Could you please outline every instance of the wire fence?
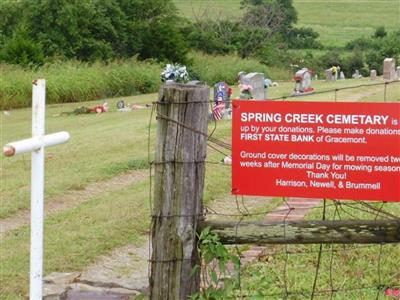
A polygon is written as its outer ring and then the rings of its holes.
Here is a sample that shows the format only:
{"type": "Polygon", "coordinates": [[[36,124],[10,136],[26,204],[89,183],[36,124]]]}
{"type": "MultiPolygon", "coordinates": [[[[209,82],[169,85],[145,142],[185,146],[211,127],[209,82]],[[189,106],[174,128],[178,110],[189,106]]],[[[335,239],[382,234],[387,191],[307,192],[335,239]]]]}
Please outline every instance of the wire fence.
{"type": "MultiPolygon", "coordinates": [[[[387,102],[388,94],[387,96],[389,86],[399,84],[400,82],[400,81],[388,81],[386,82],[375,83],[367,84],[362,84],[354,86],[345,87],[326,90],[318,91],[313,92],[311,95],[315,95],[326,94],[334,93],[334,101],[338,101],[339,92],[345,90],[352,90],[366,87],[367,88],[373,87],[376,86],[382,86],[384,87],[383,94],[383,102],[387,102]]],[[[297,94],[293,94],[293,95],[282,96],[273,98],[268,100],[282,100],[291,99],[297,97],[295,98],[301,97],[299,98],[310,96],[310,94],[301,95],[297,94]]]]}
{"type": "MultiPolygon", "coordinates": [[[[249,261],[245,254],[254,249],[236,244],[230,247],[231,251],[237,254],[241,259],[240,268],[230,274],[231,279],[224,281],[226,299],[400,299],[400,246],[396,244],[350,244],[346,245],[328,244],[309,245],[303,244],[293,245],[287,244],[256,247],[258,253],[252,260],[251,264],[243,263],[249,261]]],[[[282,222],[284,239],[288,222],[301,219],[338,221],[343,220],[393,220],[400,221],[400,203],[373,202],[330,199],[313,199],[314,204],[310,205],[310,200],[285,198],[274,199],[265,197],[254,200],[254,197],[238,196],[229,196],[230,189],[229,183],[224,185],[226,189],[225,196],[211,201],[204,206],[204,211],[199,214],[202,218],[212,218],[220,220],[236,220],[236,231],[245,220],[269,220],[273,216],[282,222]],[[260,201],[261,205],[254,203],[260,201]],[[267,208],[263,208],[264,203],[267,208]]],[[[207,137],[208,157],[212,158],[204,162],[214,170],[222,168],[225,176],[229,177],[230,165],[223,163],[223,157],[230,156],[231,147],[230,138],[223,133],[219,134],[218,130],[221,124],[228,123],[227,121],[215,121],[209,125],[209,133],[204,133],[156,112],[157,117],[207,137]]],[[[317,92],[313,94],[334,93],[334,102],[338,99],[341,90],[364,88],[381,85],[385,88],[381,99],[388,102],[387,87],[392,84],[398,84],[400,81],[361,85],[317,92]]],[[[155,163],[151,160],[151,130],[149,125],[149,147],[150,177],[155,163]]],[[[150,122],[152,122],[156,107],[160,103],[153,103],[150,122]]],[[[152,189],[152,182],[149,193],[151,209],[153,212],[152,189]]],[[[270,100],[286,100],[294,96],[283,96],[270,100]]],[[[189,216],[175,215],[167,217],[187,217],[189,216]]],[[[211,111],[214,100],[210,100],[211,111]]]]}

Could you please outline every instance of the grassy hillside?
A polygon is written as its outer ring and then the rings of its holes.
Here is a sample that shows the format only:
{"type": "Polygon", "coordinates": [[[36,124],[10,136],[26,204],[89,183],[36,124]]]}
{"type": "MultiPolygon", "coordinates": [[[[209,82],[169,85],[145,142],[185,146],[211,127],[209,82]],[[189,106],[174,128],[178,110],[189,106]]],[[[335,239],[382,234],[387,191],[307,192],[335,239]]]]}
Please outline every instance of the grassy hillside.
{"type": "MultiPolygon", "coordinates": [[[[73,61],[46,65],[37,69],[32,70],[12,65],[0,64],[0,110],[31,106],[31,80],[44,77],[47,81],[47,103],[49,104],[85,101],[109,97],[124,96],[157,92],[161,84],[160,74],[164,66],[146,61],[138,61],[134,59],[104,63],[87,64],[73,61]]],[[[205,55],[197,52],[193,52],[189,54],[191,62],[189,66],[189,73],[192,79],[197,79],[207,82],[212,85],[216,82],[223,80],[231,84],[236,83],[236,76],[239,71],[255,71],[262,72],[277,80],[286,80],[291,78],[291,73],[284,68],[268,67],[253,59],[242,59],[234,55],[217,56],[205,55]]]]}
{"type": "MultiPolygon", "coordinates": [[[[387,29],[392,30],[400,28],[400,1],[396,0],[376,0],[372,1],[358,0],[294,0],[294,4],[298,14],[298,26],[304,26],[311,27],[319,33],[321,42],[325,45],[342,46],[347,42],[355,38],[362,36],[371,35],[376,27],[384,25],[387,29]]],[[[202,16],[205,11],[211,17],[217,17],[221,14],[229,18],[237,16],[241,14],[240,5],[240,0],[174,0],[183,15],[193,18],[202,16]]]]}
{"type": "MultiPolygon", "coordinates": [[[[142,169],[148,157],[147,146],[151,109],[142,109],[124,113],[116,111],[116,103],[121,97],[94,102],[54,104],[46,106],[46,129],[48,133],[65,130],[71,133],[71,140],[66,144],[46,150],[46,205],[54,203],[58,197],[71,191],[79,191],[91,183],[99,182],[131,169],[142,169]],[[99,115],[93,114],[75,116],[59,114],[65,111],[70,111],[80,105],[92,106],[107,100],[111,108],[108,113],[99,115]]],[[[89,197],[87,201],[69,210],[45,216],[45,273],[80,271],[100,256],[108,254],[115,248],[128,244],[141,245],[149,227],[149,178],[143,178],[134,184],[117,190],[105,192],[98,196],[89,197]]],[[[28,290],[29,246],[29,227],[25,226],[1,236],[0,258],[0,299],[23,299],[28,290]]],[[[0,220],[29,210],[30,155],[26,154],[10,158],[0,157],[1,166],[0,179],[0,220]]],[[[204,202],[211,203],[216,199],[224,199],[230,192],[230,168],[217,163],[224,157],[221,153],[208,147],[206,176],[204,202]]],[[[31,108],[13,110],[8,114],[0,113],[0,145],[29,136],[31,128],[31,108]]],[[[260,291],[283,288],[265,278],[275,279],[274,274],[281,274],[283,259],[277,258],[272,265],[255,265],[251,270],[255,275],[241,277],[251,292],[254,286],[260,286],[260,291]]],[[[384,85],[339,91],[337,96],[340,101],[383,101],[384,85]]],[[[386,245],[382,257],[382,282],[397,282],[399,274],[394,271],[398,265],[399,249],[386,245]],[[388,274],[394,276],[387,280],[388,274]]],[[[289,280],[298,279],[298,274],[305,274],[297,286],[290,289],[310,288],[308,279],[313,277],[313,269],[302,260],[290,260],[288,265],[291,270],[289,280]]],[[[320,91],[372,83],[367,77],[362,79],[331,82],[325,81],[314,81],[313,86],[320,91]]],[[[231,131],[231,121],[224,120],[219,122],[214,137],[229,142],[231,131]]],[[[271,98],[290,94],[293,88],[293,82],[280,82],[279,86],[271,88],[268,93],[271,98]]],[[[157,94],[147,94],[122,99],[132,104],[145,104],[157,100],[157,94]]],[[[400,101],[399,84],[390,84],[386,92],[389,101],[400,101]]],[[[150,129],[150,159],[153,157],[156,123],[154,114],[150,129]]],[[[334,93],[308,95],[307,100],[334,100],[334,93]]],[[[364,263],[358,251],[342,259],[355,261],[368,267],[368,263],[364,263]]],[[[333,270],[335,275],[340,272],[342,256],[336,256],[333,270]]],[[[339,279],[335,279],[335,283],[347,280],[352,284],[356,278],[343,273],[339,279]]],[[[386,205],[385,209],[399,215],[399,205],[386,205]]],[[[306,256],[307,263],[315,261],[312,253],[306,256]]],[[[239,91],[235,86],[233,98],[239,96],[239,91]]],[[[350,272],[352,264],[346,265],[345,272],[350,272]]],[[[373,260],[379,255],[375,252],[369,255],[373,260]]],[[[214,131],[214,124],[210,123],[209,132],[214,131]]],[[[362,299],[356,296],[339,299],[362,299]]],[[[375,276],[365,276],[374,281],[375,276]]],[[[226,206],[235,208],[235,203],[226,206]]],[[[292,100],[304,100],[304,98],[295,98],[292,100]]],[[[253,299],[271,299],[261,297],[253,299]]],[[[328,260],[324,259],[324,267],[328,260]]]]}
{"type": "Polygon", "coordinates": [[[311,27],[320,34],[320,39],[324,45],[342,46],[347,42],[358,37],[371,35],[378,26],[384,26],[389,30],[400,29],[400,1],[396,0],[377,0],[373,1],[353,0],[337,0],[333,1],[325,0],[294,0],[295,6],[298,12],[298,25],[311,27]]]}

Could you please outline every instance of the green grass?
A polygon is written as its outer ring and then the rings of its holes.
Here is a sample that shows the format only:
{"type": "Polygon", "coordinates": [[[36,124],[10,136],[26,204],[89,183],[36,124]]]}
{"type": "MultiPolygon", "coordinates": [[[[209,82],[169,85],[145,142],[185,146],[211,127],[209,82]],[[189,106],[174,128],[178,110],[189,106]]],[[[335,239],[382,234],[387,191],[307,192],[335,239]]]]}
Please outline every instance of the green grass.
{"type": "MultiPolygon", "coordinates": [[[[106,63],[99,63],[89,64],[72,61],[46,65],[35,70],[24,69],[18,66],[0,64],[0,110],[25,107],[29,107],[31,103],[32,79],[46,78],[46,100],[48,104],[60,103],[79,102],[120,96],[124,97],[141,94],[157,92],[161,84],[160,76],[163,66],[147,61],[138,61],[134,59],[106,63]]],[[[216,82],[224,80],[230,83],[235,83],[238,71],[256,71],[263,72],[277,79],[288,79],[291,75],[285,68],[267,67],[252,59],[242,59],[235,55],[217,56],[204,55],[197,52],[193,52],[188,55],[191,63],[187,65],[190,70],[189,76],[207,82],[211,85],[216,82]]]]}
{"type": "Polygon", "coordinates": [[[31,82],[35,79],[45,78],[47,87],[47,103],[58,103],[77,102],[122,95],[135,95],[145,93],[156,92],[161,84],[160,80],[161,66],[157,64],[146,62],[140,62],[134,59],[112,62],[107,64],[103,63],[95,63],[91,65],[79,62],[72,61],[52,64],[41,67],[36,70],[25,70],[20,67],[2,64],[0,68],[0,109],[5,109],[23,107],[31,106],[31,82]]]}
{"type": "MultiPolygon", "coordinates": [[[[336,94],[337,101],[367,101],[371,102],[378,101],[384,101],[384,94],[385,86],[383,80],[372,81],[368,78],[364,78],[362,79],[354,79],[342,81],[329,81],[321,80],[315,81],[311,84],[315,89],[316,93],[314,94],[298,97],[292,97],[287,99],[293,100],[331,101],[335,101],[335,89],[339,89],[336,94]],[[369,87],[362,87],[350,89],[340,90],[342,88],[355,86],[359,85],[372,85],[369,87]],[[331,91],[333,92],[319,93],[325,91],[331,91]],[[378,83],[383,83],[380,85],[374,85],[378,83]]],[[[400,101],[400,82],[394,82],[396,83],[389,84],[386,89],[386,100],[389,102],[395,102],[400,101]]],[[[281,87],[286,87],[286,92],[279,88],[280,89],[270,88],[269,98],[274,98],[284,96],[288,96],[292,93],[290,88],[295,85],[291,82],[283,82],[281,87]]]]}
{"type": "MultiPolygon", "coordinates": [[[[71,140],[66,144],[47,149],[46,170],[46,199],[65,193],[68,190],[84,187],[91,182],[106,179],[125,171],[132,169],[144,168],[143,164],[148,155],[146,147],[150,109],[137,110],[127,113],[117,112],[115,106],[116,101],[121,98],[107,99],[111,108],[110,112],[100,115],[95,114],[74,116],[59,115],[62,111],[72,111],[79,104],[51,105],[47,106],[46,133],[64,130],[70,132],[71,140]]],[[[25,154],[11,158],[1,157],[2,163],[2,176],[0,218],[12,215],[19,210],[29,208],[30,154],[25,154]]],[[[31,109],[26,109],[12,110],[10,116],[0,114],[1,132],[1,144],[29,137],[31,129],[31,109]]],[[[355,94],[359,94],[360,100],[377,101],[383,100],[383,86],[367,88],[361,88],[354,90],[347,90],[338,92],[338,100],[346,100],[355,94]]],[[[328,90],[348,86],[373,83],[367,79],[351,80],[333,82],[317,81],[312,84],[317,91],[328,90]]],[[[290,94],[294,86],[294,82],[281,82],[279,86],[270,88],[268,95],[272,98],[290,94]]],[[[150,103],[157,98],[157,94],[150,94],[123,99],[132,103],[150,103]]],[[[400,101],[399,83],[388,86],[387,95],[389,101],[400,101]]],[[[309,100],[334,100],[334,93],[308,95],[309,100]]],[[[219,127],[224,137],[230,137],[230,128],[219,127]]],[[[235,88],[233,97],[239,97],[239,90],[235,88]]],[[[304,98],[297,97],[291,99],[300,100],[304,98]]],[[[86,105],[94,105],[94,103],[82,103],[86,105]]],[[[155,122],[152,122],[152,128],[155,129],[155,122]]]]}
{"type": "Polygon", "coordinates": [[[351,40],[364,36],[369,36],[373,34],[376,28],[383,25],[388,30],[395,30],[400,28],[400,2],[396,0],[376,0],[372,1],[356,0],[294,0],[294,5],[298,13],[298,22],[297,26],[303,26],[310,27],[317,31],[320,35],[320,41],[326,46],[341,47],[351,40]]]}
{"type": "MultiPolygon", "coordinates": [[[[71,139],[68,144],[47,149],[46,165],[46,199],[62,194],[71,189],[78,189],[84,187],[91,182],[109,178],[127,170],[147,168],[147,147],[150,110],[146,109],[125,113],[118,113],[115,108],[116,99],[107,99],[112,109],[109,113],[98,115],[59,116],[59,112],[71,110],[79,104],[47,105],[47,132],[66,130],[71,133],[71,139]]],[[[46,217],[45,226],[46,230],[45,255],[45,274],[55,271],[65,272],[81,270],[101,255],[109,253],[113,248],[132,243],[140,243],[148,229],[149,219],[149,181],[146,179],[126,188],[94,198],[70,210],[46,217]]],[[[28,274],[29,228],[25,226],[7,234],[1,241],[0,292],[2,299],[21,299],[27,291],[28,274]]],[[[20,210],[29,208],[30,157],[27,155],[10,158],[1,158],[1,218],[14,215],[20,210]]],[[[225,155],[208,148],[207,164],[204,197],[204,202],[209,205],[216,199],[227,196],[230,190],[230,167],[217,164],[225,155]]],[[[30,109],[11,110],[11,116],[1,115],[1,144],[29,136],[31,128],[30,109]]],[[[343,91],[343,95],[361,94],[361,100],[370,100],[381,101],[383,96],[383,86],[343,91]]],[[[368,79],[332,82],[318,81],[313,84],[317,90],[322,90],[368,83],[368,79]]],[[[220,121],[214,137],[230,142],[231,121],[220,121]]],[[[289,94],[294,86],[294,82],[280,82],[279,86],[270,89],[271,98],[289,94]]],[[[157,94],[149,94],[124,99],[132,103],[149,103],[157,98],[157,94]]],[[[275,272],[281,274],[282,260],[275,269],[258,267],[258,272],[273,279],[275,272]]],[[[291,275],[299,273],[297,268],[306,263],[300,260],[293,259],[291,275]]],[[[387,94],[400,99],[400,90],[389,86],[387,94]]],[[[150,141],[154,146],[156,121],[152,120],[150,141]]],[[[387,260],[391,257],[385,253],[382,263],[389,274],[391,266],[387,260]]],[[[332,95],[314,95],[315,100],[332,100],[332,95]]],[[[308,285],[308,281],[303,283],[300,278],[298,282],[300,287],[308,285]]],[[[279,203],[277,199],[267,206],[271,208],[279,203]]],[[[311,276],[313,268],[309,268],[306,275],[311,276]]],[[[102,101],[83,103],[93,105],[102,101]]],[[[234,96],[238,96],[239,92],[235,87],[234,96]]],[[[237,205],[233,202],[225,204],[231,206],[237,205]]],[[[212,122],[209,127],[210,133],[213,127],[212,122]]],[[[256,284],[265,287],[262,282],[256,284]]],[[[228,154],[229,150],[222,150],[228,154]]]]}
{"type": "MultiPolygon", "coordinates": [[[[143,109],[124,113],[116,111],[115,102],[119,99],[107,99],[111,108],[110,112],[100,115],[92,114],[74,116],[59,115],[62,111],[72,111],[79,104],[51,105],[47,106],[46,121],[46,132],[50,133],[65,130],[71,134],[71,140],[66,144],[46,149],[46,191],[45,196],[48,198],[63,194],[68,190],[80,188],[91,182],[106,179],[130,169],[144,168],[143,161],[147,161],[147,136],[149,121],[150,109],[143,109]]],[[[30,154],[25,154],[9,158],[1,157],[2,169],[1,200],[0,217],[10,216],[19,210],[29,208],[30,154]]],[[[1,113],[1,144],[29,137],[31,133],[31,109],[12,110],[9,117],[1,113]]],[[[156,94],[124,98],[126,102],[135,103],[150,103],[156,99],[156,94]]],[[[88,105],[95,105],[93,103],[82,103],[88,105]]],[[[155,128],[154,121],[151,128],[155,128]]]]}
{"type": "MultiPolygon", "coordinates": [[[[349,41],[364,36],[370,36],[378,26],[384,25],[387,30],[395,30],[400,28],[400,2],[396,0],[374,0],[370,1],[360,0],[294,0],[294,6],[298,13],[298,21],[296,26],[310,27],[317,31],[320,35],[320,40],[325,46],[332,47],[342,47],[349,41]]],[[[240,0],[174,0],[182,15],[191,18],[201,17],[204,10],[210,18],[218,18],[221,14],[226,18],[233,18],[238,17],[243,13],[240,9],[240,0]]]]}
{"type": "Polygon", "coordinates": [[[291,78],[291,72],[286,68],[268,67],[260,63],[254,59],[242,59],[233,55],[217,56],[198,53],[193,53],[189,56],[192,61],[192,69],[195,75],[196,75],[202,80],[206,82],[210,85],[220,81],[224,81],[230,84],[236,84],[237,80],[237,75],[240,71],[249,72],[259,72],[264,73],[267,77],[274,78],[274,80],[283,80],[291,78]]]}
{"type": "MultiPolygon", "coordinates": [[[[384,287],[400,288],[400,273],[398,267],[400,263],[400,247],[394,243],[386,245],[357,245],[323,245],[315,299],[330,299],[332,288],[340,290],[333,294],[333,299],[384,299],[384,287]],[[376,286],[381,286],[380,291],[376,286]]],[[[288,299],[310,299],[316,271],[319,245],[289,245],[287,246],[269,246],[261,261],[251,264],[243,270],[241,278],[241,291],[243,295],[247,295],[247,299],[284,299],[285,286],[289,293],[288,299]]],[[[347,207],[342,204],[337,212],[331,201],[327,200],[326,220],[350,219],[375,219],[376,213],[372,211],[369,213],[347,207]]],[[[322,218],[322,207],[320,206],[311,211],[306,217],[310,220],[317,220],[322,218]]],[[[400,206],[394,203],[385,205],[383,209],[395,215],[400,215],[400,206]]],[[[238,297],[240,293],[237,287],[233,290],[228,284],[228,297],[238,297]]],[[[342,201],[353,206],[357,206],[356,201],[342,201]]],[[[379,209],[382,205],[378,203],[374,206],[379,209]]]]}
{"type": "MultiPolygon", "coordinates": [[[[100,197],[95,198],[73,209],[47,218],[45,224],[45,248],[44,267],[45,273],[78,271],[94,261],[96,257],[110,252],[113,248],[125,245],[129,243],[142,243],[149,225],[148,179],[116,192],[105,194],[100,197]]],[[[2,246],[0,250],[1,264],[0,272],[1,292],[1,298],[21,298],[27,293],[29,268],[29,228],[25,226],[6,235],[2,242],[2,246]]]]}

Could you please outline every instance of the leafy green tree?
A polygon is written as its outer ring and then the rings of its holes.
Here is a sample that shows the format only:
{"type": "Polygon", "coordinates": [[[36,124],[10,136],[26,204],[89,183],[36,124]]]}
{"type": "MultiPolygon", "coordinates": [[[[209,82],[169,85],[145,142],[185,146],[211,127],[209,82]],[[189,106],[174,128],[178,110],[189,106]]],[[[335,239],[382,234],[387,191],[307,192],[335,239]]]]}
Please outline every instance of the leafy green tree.
{"type": "Polygon", "coordinates": [[[387,34],[387,33],[384,26],[380,26],[376,28],[374,35],[375,38],[382,38],[386,36],[387,34]]]}
{"type": "Polygon", "coordinates": [[[296,49],[315,49],[322,48],[322,44],[316,40],[320,35],[319,34],[311,28],[308,28],[303,27],[299,28],[293,28],[287,33],[286,38],[287,43],[289,47],[289,48],[296,49]]]}
{"type": "Polygon", "coordinates": [[[118,8],[115,1],[101,1],[59,0],[36,0],[35,8],[31,10],[27,16],[27,21],[33,38],[42,44],[47,57],[56,55],[83,60],[108,59],[120,54],[114,48],[120,37],[119,33],[123,26],[124,17],[122,13],[118,8]]]}
{"type": "Polygon", "coordinates": [[[23,16],[25,7],[22,2],[4,2],[6,3],[1,3],[0,8],[0,45],[4,45],[5,41],[13,36],[13,33],[17,30],[19,26],[23,25],[21,21],[23,16]]]}
{"type": "Polygon", "coordinates": [[[12,37],[6,41],[0,53],[0,60],[6,61],[13,64],[19,64],[26,67],[34,65],[41,65],[44,61],[44,57],[41,45],[36,43],[29,38],[26,33],[23,32],[23,29],[19,29],[19,34],[16,34],[12,37]]]}
{"type": "Polygon", "coordinates": [[[396,61],[400,61],[400,30],[398,31],[392,32],[381,38],[379,38],[379,42],[375,43],[374,47],[369,49],[366,53],[366,64],[368,65],[369,69],[373,69],[377,70],[378,74],[382,74],[383,70],[383,60],[388,57],[392,57],[396,59],[396,61]]]}
{"type": "Polygon", "coordinates": [[[184,62],[187,51],[187,46],[179,28],[179,21],[172,0],[93,0],[89,1],[75,0],[22,0],[7,5],[11,10],[5,10],[0,7],[0,16],[4,16],[0,23],[0,38],[4,40],[9,39],[13,35],[18,24],[24,24],[27,29],[31,41],[42,46],[43,52],[46,57],[74,58],[85,61],[106,60],[116,58],[130,57],[137,55],[142,58],[152,58],[163,61],[184,62]]]}
{"type": "Polygon", "coordinates": [[[237,47],[237,35],[241,29],[239,23],[236,21],[226,19],[224,20],[219,19],[219,20],[206,19],[204,20],[200,20],[192,24],[187,24],[183,29],[184,34],[187,38],[190,47],[204,52],[208,54],[225,54],[236,51],[237,47]]]}
{"type": "Polygon", "coordinates": [[[261,52],[266,53],[265,49],[263,50],[264,45],[270,45],[272,40],[280,40],[284,42],[288,40],[287,35],[292,30],[293,26],[297,21],[297,14],[292,0],[241,0],[241,6],[244,12],[241,22],[241,31],[239,35],[239,49],[238,51],[242,57],[256,54],[261,52]]]}
{"type": "Polygon", "coordinates": [[[358,50],[355,50],[352,54],[351,56],[350,56],[346,59],[342,68],[347,76],[351,76],[355,70],[357,70],[361,71],[364,67],[364,57],[362,51],[358,50]]]}
{"type": "Polygon", "coordinates": [[[252,14],[258,17],[258,22],[260,26],[269,26],[270,28],[273,23],[273,29],[278,31],[284,34],[288,32],[297,21],[297,12],[293,5],[293,0],[241,0],[241,7],[246,10],[247,17],[252,14]]]}

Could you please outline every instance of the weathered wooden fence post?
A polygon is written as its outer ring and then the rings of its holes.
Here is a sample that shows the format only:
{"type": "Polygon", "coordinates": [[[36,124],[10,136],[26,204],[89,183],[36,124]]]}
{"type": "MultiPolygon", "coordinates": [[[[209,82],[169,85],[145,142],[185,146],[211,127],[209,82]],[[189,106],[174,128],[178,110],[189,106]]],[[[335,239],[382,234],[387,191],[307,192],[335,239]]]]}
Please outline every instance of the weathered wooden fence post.
{"type": "Polygon", "coordinates": [[[150,299],[168,300],[186,299],[191,295],[199,291],[200,281],[200,274],[191,274],[194,267],[200,264],[197,249],[197,241],[196,232],[202,212],[202,203],[205,169],[207,121],[209,104],[209,87],[202,85],[166,84],[160,90],[157,111],[157,138],[154,168],[155,172],[154,187],[154,205],[152,213],[152,243],[150,293],[150,299]]]}

